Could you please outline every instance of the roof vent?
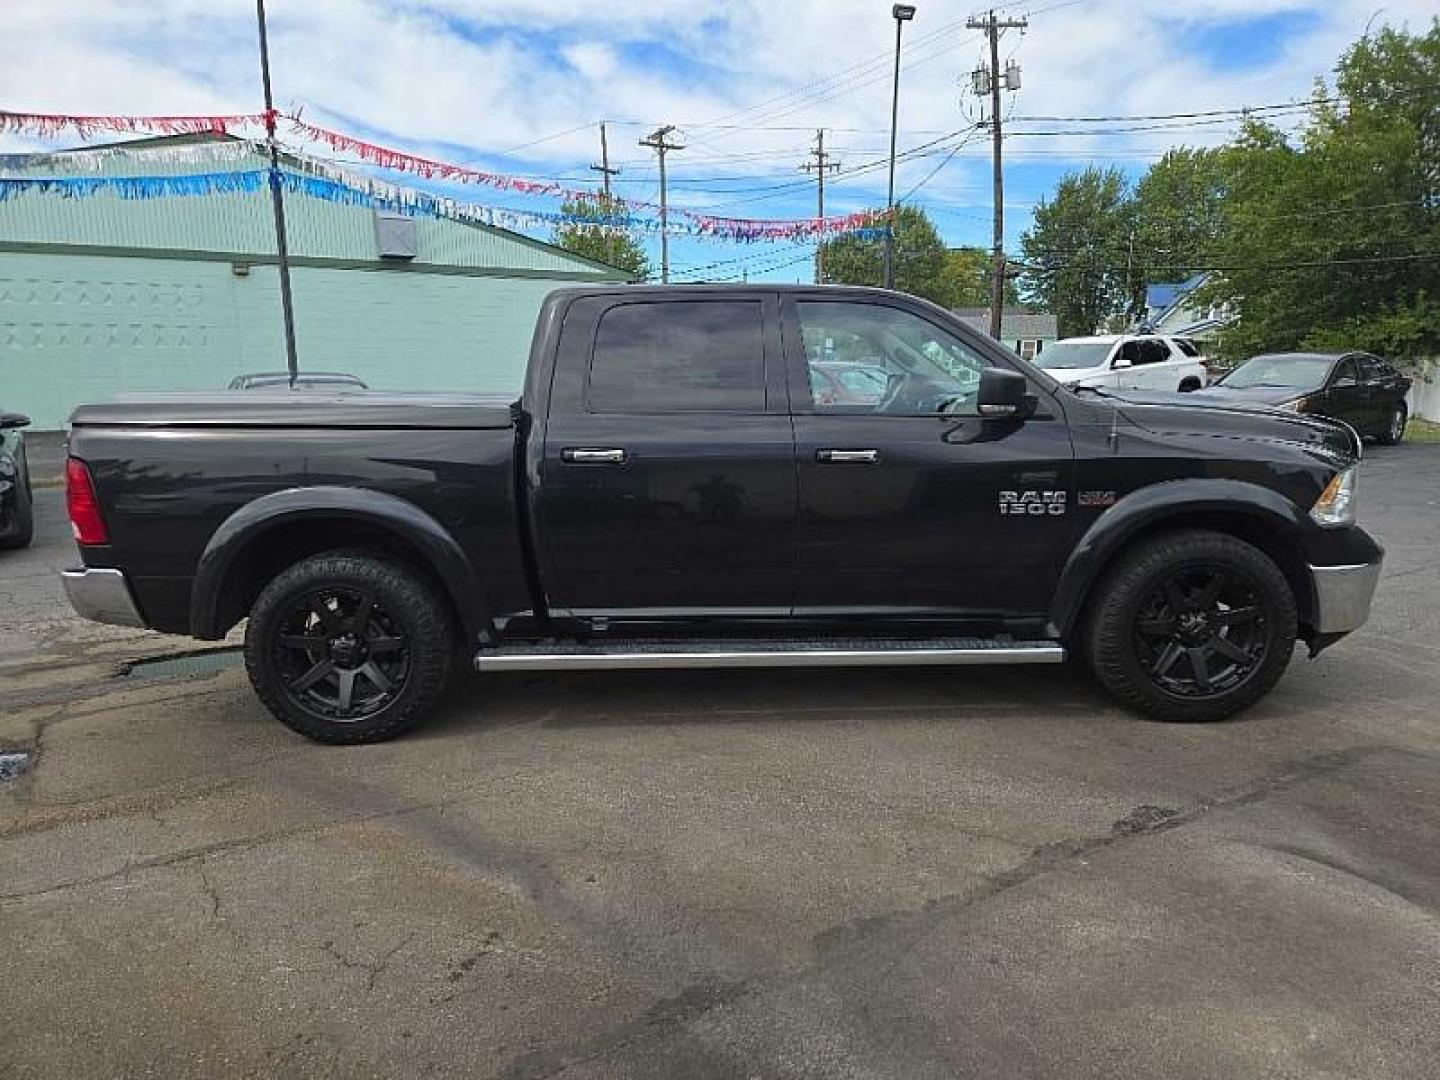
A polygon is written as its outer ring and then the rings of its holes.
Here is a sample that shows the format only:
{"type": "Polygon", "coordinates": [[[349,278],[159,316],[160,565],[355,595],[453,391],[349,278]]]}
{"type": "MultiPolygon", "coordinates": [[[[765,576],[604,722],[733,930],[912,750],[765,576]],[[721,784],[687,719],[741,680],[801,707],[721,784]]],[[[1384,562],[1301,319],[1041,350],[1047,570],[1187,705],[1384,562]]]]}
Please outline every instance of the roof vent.
{"type": "Polygon", "coordinates": [[[417,223],[415,218],[398,213],[377,211],[375,217],[377,246],[379,258],[394,260],[414,260],[417,254],[417,223]]]}

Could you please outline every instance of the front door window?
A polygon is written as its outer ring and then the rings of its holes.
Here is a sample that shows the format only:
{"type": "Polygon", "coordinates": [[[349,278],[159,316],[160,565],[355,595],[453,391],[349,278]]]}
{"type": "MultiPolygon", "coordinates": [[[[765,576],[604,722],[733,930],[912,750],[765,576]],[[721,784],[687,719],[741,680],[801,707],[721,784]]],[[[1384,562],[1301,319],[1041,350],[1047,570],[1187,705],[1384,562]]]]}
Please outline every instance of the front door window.
{"type": "Polygon", "coordinates": [[[812,411],[910,416],[975,415],[980,370],[988,365],[982,356],[944,329],[912,313],[881,305],[851,302],[801,302],[796,304],[807,369],[812,411]]]}

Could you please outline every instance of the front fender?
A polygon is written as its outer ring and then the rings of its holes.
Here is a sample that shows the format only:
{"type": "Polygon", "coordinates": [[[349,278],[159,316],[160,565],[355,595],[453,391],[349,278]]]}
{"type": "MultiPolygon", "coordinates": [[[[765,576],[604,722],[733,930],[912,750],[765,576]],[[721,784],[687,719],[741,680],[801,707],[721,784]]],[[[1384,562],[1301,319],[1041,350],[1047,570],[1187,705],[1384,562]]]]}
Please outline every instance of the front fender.
{"type": "Polygon", "coordinates": [[[457,542],[437,520],[415,504],[391,494],[370,489],[335,486],[315,486],[282,490],[256,499],[232,513],[212,535],[198,563],[191,595],[190,623],[192,636],[206,641],[222,638],[227,628],[221,626],[221,595],[229,574],[243,552],[275,528],[307,519],[350,520],[376,525],[396,535],[424,559],[453,600],[468,641],[493,636],[494,629],[475,568],[457,542]]]}
{"type": "MultiPolygon", "coordinates": [[[[1142,530],[1183,515],[1193,523],[1195,516],[1207,513],[1244,514],[1286,543],[1302,549],[1302,535],[1308,523],[1305,513],[1288,498],[1271,489],[1241,480],[1196,478],[1170,481],[1149,485],[1125,496],[1093,521],[1066,562],[1050,611],[1048,632],[1057,637],[1067,636],[1077,621],[1089,591],[1114,554],[1142,530]]],[[[1296,597],[1303,608],[1310,598],[1296,597]]]]}

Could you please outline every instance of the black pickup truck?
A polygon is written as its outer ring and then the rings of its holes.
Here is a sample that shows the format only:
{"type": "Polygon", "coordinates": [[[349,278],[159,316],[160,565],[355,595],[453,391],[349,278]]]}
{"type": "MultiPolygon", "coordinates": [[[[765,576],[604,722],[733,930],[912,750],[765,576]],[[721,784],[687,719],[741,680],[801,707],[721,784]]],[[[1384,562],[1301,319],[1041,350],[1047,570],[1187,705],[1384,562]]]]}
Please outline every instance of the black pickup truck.
{"type": "Polygon", "coordinates": [[[1257,701],[1283,674],[1298,636],[1316,653],[1366,619],[1383,552],[1354,521],[1359,438],[1345,424],[1258,407],[1190,406],[1185,395],[1142,403],[1066,388],[938,308],[909,296],[851,287],[614,287],[559,290],[542,306],[521,398],[376,393],[153,395],[82,407],[72,416],[67,499],[84,567],[64,574],[72,605],[89,618],[216,640],[247,616],[245,660],[257,694],[281,721],[315,740],[367,743],[405,730],[439,699],[458,660],[484,671],[660,667],[1056,663],[1077,652],[1120,701],[1161,719],[1215,720],[1257,701]]]}

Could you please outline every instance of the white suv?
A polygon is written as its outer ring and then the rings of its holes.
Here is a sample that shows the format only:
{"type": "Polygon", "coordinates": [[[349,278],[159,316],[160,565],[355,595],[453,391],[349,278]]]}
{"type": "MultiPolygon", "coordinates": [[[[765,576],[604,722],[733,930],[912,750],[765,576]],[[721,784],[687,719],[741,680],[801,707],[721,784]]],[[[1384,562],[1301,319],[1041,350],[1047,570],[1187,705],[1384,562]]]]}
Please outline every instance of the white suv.
{"type": "Polygon", "coordinates": [[[1103,335],[1062,339],[1046,346],[1032,361],[1063,384],[1090,386],[1105,389],[1136,389],[1174,391],[1199,390],[1208,383],[1208,375],[1203,357],[1189,355],[1171,338],[1153,335],[1103,335]]]}

